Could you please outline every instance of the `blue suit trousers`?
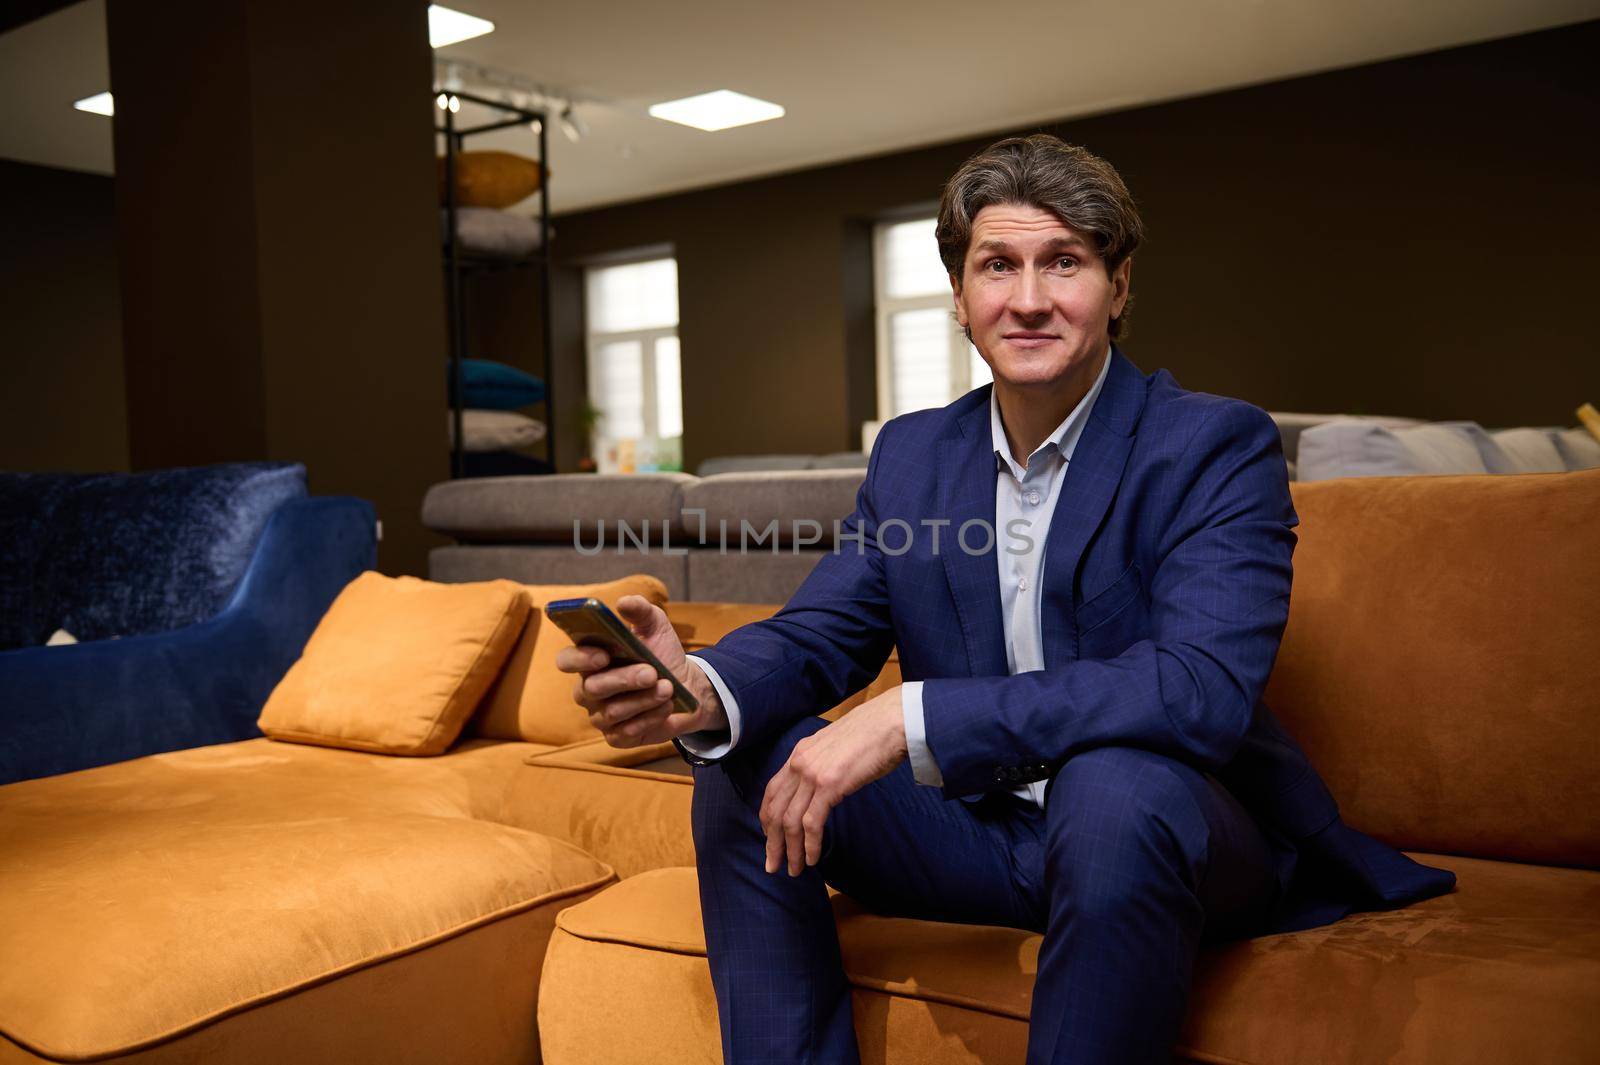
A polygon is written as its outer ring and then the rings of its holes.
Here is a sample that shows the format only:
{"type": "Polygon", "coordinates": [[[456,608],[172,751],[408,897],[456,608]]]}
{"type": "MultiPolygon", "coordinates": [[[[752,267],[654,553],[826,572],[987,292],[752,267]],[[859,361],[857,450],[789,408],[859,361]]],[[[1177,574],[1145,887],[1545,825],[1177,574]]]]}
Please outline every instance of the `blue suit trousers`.
{"type": "Polygon", "coordinates": [[[1211,776],[1163,755],[1127,747],[1098,747],[1073,756],[1050,782],[1044,810],[1006,791],[993,792],[974,802],[944,800],[937,789],[915,784],[908,763],[843,800],[826,821],[821,861],[797,877],[764,871],[765,839],[757,817],[766,786],[798,741],[828,724],[808,717],[766,744],[739,749],[714,765],[696,767],[693,815],[701,904],[727,1065],[859,1062],[848,989],[826,885],[833,886],[870,910],[887,915],[1028,929],[1044,933],[1031,1012],[1027,1065],[1166,1065],[1184,1020],[1195,958],[1201,943],[1259,932],[1284,889],[1275,857],[1278,842],[1211,776]]]}

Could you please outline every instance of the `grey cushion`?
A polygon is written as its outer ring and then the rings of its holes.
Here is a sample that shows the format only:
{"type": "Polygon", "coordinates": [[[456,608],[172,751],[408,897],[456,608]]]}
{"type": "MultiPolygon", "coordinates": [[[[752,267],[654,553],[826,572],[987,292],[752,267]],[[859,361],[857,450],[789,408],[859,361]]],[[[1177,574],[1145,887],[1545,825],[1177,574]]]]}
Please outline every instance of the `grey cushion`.
{"type": "MultiPolygon", "coordinates": [[[[1349,415],[1273,411],[1268,413],[1279,429],[1285,457],[1291,464],[1297,460],[1299,438],[1306,429],[1338,419],[1353,417],[1349,415]]],[[[1421,423],[1418,419],[1392,416],[1371,416],[1360,420],[1388,428],[1399,428],[1421,423]]]]}
{"type": "Polygon", "coordinates": [[[747,546],[760,539],[762,548],[771,542],[766,529],[775,522],[777,543],[788,546],[798,539],[813,541],[816,547],[830,547],[834,542],[834,522],[842,520],[854,510],[856,494],[864,478],[864,469],[846,469],[751,473],[729,473],[703,478],[684,486],[680,494],[680,520],[687,540],[720,545],[725,521],[729,547],[736,550],[744,524],[749,525],[744,540],[747,546]],[[694,512],[704,510],[704,519],[694,512]]]}
{"type": "Polygon", "coordinates": [[[1552,430],[1533,428],[1518,428],[1498,431],[1491,434],[1496,443],[1504,453],[1517,473],[1539,473],[1564,472],[1566,466],[1552,438],[1552,430]]]}
{"type": "Polygon", "coordinates": [[[594,555],[581,554],[570,546],[552,545],[462,545],[433,548],[429,556],[429,577],[436,582],[459,583],[505,578],[528,584],[578,584],[607,581],[638,573],[656,576],[666,584],[669,595],[673,600],[689,598],[688,569],[685,555],[665,555],[659,551],[641,552],[628,545],[621,555],[613,548],[594,555]]]}
{"type": "Polygon", "coordinates": [[[861,451],[849,451],[824,454],[815,456],[810,459],[807,468],[812,469],[865,469],[868,464],[868,453],[861,451]]]}
{"type": "Polygon", "coordinates": [[[688,556],[689,589],[692,600],[709,602],[786,603],[815,566],[828,552],[815,550],[722,554],[715,550],[692,550],[688,556]]]}
{"type": "Polygon", "coordinates": [[[1499,473],[1514,472],[1512,462],[1483,428],[1471,422],[1443,422],[1393,429],[1362,419],[1339,419],[1306,429],[1300,436],[1297,460],[1298,480],[1307,482],[1342,477],[1499,473]]]}
{"type": "Polygon", "coordinates": [[[1583,426],[1559,431],[1552,434],[1552,441],[1560,454],[1567,471],[1600,467],[1600,443],[1583,426]]]}
{"type": "Polygon", "coordinates": [[[683,533],[677,522],[679,488],[695,479],[684,473],[647,473],[639,474],[568,474],[459,479],[432,485],[423,502],[422,519],[426,528],[464,540],[493,541],[546,541],[573,545],[575,518],[580,523],[578,534],[586,545],[597,543],[602,530],[608,545],[617,543],[619,521],[639,535],[648,523],[651,544],[660,543],[664,521],[674,539],[683,533]]]}
{"type": "Polygon", "coordinates": [[[814,456],[785,454],[781,455],[752,455],[715,457],[701,461],[696,471],[698,476],[707,477],[725,473],[736,472],[798,470],[809,468],[814,456]]]}

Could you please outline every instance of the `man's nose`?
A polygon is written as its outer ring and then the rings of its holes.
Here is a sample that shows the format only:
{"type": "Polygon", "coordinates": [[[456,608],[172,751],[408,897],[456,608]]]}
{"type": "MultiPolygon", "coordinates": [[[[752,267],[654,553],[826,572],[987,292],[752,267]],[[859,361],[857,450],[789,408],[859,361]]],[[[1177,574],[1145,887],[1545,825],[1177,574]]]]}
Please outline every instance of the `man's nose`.
{"type": "Polygon", "coordinates": [[[1042,282],[1033,271],[1024,270],[1020,272],[1011,294],[1010,305],[1012,312],[1020,318],[1033,319],[1049,313],[1050,304],[1042,282]]]}

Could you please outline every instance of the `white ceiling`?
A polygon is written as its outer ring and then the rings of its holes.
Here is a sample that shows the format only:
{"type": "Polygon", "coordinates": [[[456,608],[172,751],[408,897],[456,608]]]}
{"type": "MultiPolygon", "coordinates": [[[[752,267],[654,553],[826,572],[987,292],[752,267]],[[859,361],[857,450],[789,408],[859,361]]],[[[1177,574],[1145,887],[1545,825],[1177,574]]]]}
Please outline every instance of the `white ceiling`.
{"type": "MultiPolygon", "coordinates": [[[[594,101],[578,107],[590,130],[576,145],[551,131],[552,205],[556,213],[1257,83],[1520,33],[1600,17],[1600,0],[1019,0],[1001,6],[970,0],[821,0],[781,5],[759,0],[626,0],[536,5],[517,0],[452,0],[451,5],[497,22],[496,32],[437,52],[495,67],[594,101]],[[648,104],[725,87],[782,104],[789,114],[775,121],[710,134],[648,117],[648,104]]],[[[72,110],[71,101],[108,87],[103,0],[88,0],[0,36],[0,90],[11,114],[0,128],[0,157],[111,173],[110,120],[72,110]]],[[[521,128],[475,139],[470,146],[530,152],[532,136],[521,128]]]]}

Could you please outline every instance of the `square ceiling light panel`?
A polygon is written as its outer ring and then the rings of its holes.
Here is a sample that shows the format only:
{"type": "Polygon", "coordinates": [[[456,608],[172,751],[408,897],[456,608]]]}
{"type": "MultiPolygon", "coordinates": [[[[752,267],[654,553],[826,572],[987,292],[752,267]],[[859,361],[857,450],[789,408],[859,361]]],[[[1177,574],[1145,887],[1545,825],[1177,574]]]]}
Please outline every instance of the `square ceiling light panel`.
{"type": "Polygon", "coordinates": [[[785,113],[783,106],[729,90],[723,89],[677,100],[651,105],[647,111],[654,117],[708,131],[716,131],[781,118],[785,113]]]}
{"type": "Polygon", "coordinates": [[[434,4],[428,8],[430,44],[432,48],[440,48],[494,32],[495,24],[491,21],[438,5],[434,4]]]}

